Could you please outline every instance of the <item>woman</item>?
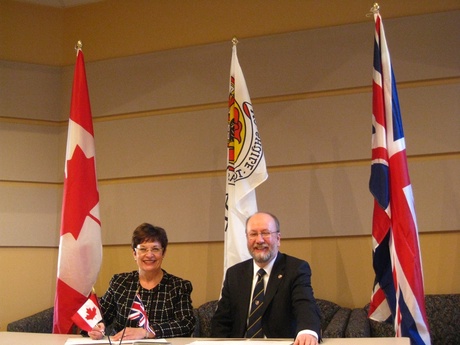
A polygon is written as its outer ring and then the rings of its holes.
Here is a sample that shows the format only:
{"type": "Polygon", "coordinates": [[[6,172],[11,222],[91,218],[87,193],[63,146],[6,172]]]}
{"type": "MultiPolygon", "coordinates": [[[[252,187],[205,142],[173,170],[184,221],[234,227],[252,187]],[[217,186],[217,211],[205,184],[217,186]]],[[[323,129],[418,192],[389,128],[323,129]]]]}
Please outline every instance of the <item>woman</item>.
{"type": "Polygon", "coordinates": [[[164,229],[144,222],[134,230],[131,244],[133,251],[133,256],[138,266],[138,271],[116,274],[111,279],[108,290],[101,299],[100,303],[103,320],[87,334],[93,339],[102,339],[105,334],[106,326],[110,326],[116,334],[110,337],[114,340],[129,340],[147,338],[187,337],[192,334],[195,322],[191,300],[192,286],[191,282],[169,274],[161,268],[168,242],[167,236],[164,229]],[[142,309],[144,309],[147,318],[143,317],[142,309]]]}

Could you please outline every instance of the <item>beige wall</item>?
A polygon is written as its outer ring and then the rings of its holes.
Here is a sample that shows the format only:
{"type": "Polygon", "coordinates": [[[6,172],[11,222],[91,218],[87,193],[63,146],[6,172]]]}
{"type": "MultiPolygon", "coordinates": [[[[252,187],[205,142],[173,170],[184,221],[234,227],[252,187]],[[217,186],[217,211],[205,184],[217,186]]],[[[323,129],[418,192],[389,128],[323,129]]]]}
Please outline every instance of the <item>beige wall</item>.
{"type": "MultiPolygon", "coordinates": [[[[184,1],[108,1],[65,10],[38,7],[5,0],[0,2],[0,39],[6,47],[0,50],[0,257],[0,330],[5,330],[7,323],[53,305],[54,298],[63,160],[74,54],[72,48],[78,38],[83,40],[95,126],[104,240],[104,260],[95,290],[102,295],[113,273],[135,269],[127,243],[131,230],[142,221],[158,222],[169,230],[171,241],[164,267],[172,273],[192,280],[194,306],[218,297],[222,276],[223,257],[221,200],[224,192],[226,110],[231,36],[239,36],[239,56],[253,100],[269,168],[270,179],[258,190],[259,205],[280,215],[283,227],[282,251],[308,260],[312,264],[315,295],[349,307],[360,307],[368,302],[373,279],[370,236],[371,198],[367,190],[370,148],[370,91],[372,40],[372,20],[364,16],[371,4],[366,1],[301,2],[233,1],[239,12],[230,11],[226,1],[203,1],[189,9],[184,1]],[[198,159],[184,149],[192,144],[198,159]],[[272,48],[281,46],[290,49],[287,54],[272,48]],[[304,49],[293,49],[299,41],[304,49]]],[[[459,93],[458,35],[444,35],[442,30],[458,33],[458,1],[393,1],[387,1],[382,11],[400,91],[411,172],[420,229],[426,293],[460,293],[460,280],[456,271],[460,264],[459,171],[460,157],[459,93]]]]}

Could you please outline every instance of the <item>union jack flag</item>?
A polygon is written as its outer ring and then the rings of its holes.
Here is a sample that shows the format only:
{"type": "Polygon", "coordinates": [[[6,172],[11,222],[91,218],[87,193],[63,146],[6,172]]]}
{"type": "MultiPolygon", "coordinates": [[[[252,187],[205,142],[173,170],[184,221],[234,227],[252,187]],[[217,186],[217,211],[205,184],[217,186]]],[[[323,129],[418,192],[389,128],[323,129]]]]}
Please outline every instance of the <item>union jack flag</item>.
{"type": "Polygon", "coordinates": [[[413,195],[408,171],[405,142],[396,84],[391,63],[382,21],[377,9],[374,11],[375,29],[373,87],[372,150],[372,162],[369,186],[374,199],[373,230],[373,264],[376,277],[369,310],[369,318],[379,321],[393,320],[396,337],[409,337],[412,344],[431,344],[425,309],[424,290],[421,258],[413,195]]]}
{"type": "Polygon", "coordinates": [[[152,333],[154,333],[154,331],[150,328],[149,323],[148,317],[145,310],[144,306],[139,294],[136,294],[128,318],[130,320],[138,321],[138,326],[143,328],[147,330],[152,333]]]}

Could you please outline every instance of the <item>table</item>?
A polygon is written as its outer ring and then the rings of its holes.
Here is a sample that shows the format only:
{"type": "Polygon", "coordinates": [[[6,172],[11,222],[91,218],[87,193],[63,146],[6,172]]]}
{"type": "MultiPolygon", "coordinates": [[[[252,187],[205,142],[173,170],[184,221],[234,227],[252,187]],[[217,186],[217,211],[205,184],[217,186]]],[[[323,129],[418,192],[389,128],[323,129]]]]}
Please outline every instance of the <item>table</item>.
{"type": "MultiPolygon", "coordinates": [[[[0,332],[0,345],[64,345],[67,339],[71,337],[81,337],[76,335],[51,334],[37,333],[6,332],[0,332]]],[[[410,338],[325,338],[322,344],[329,345],[410,345],[410,338]]],[[[266,340],[251,341],[247,340],[236,340],[228,339],[228,341],[216,340],[205,338],[172,338],[167,340],[173,345],[187,345],[193,343],[192,345],[214,345],[218,343],[222,345],[231,345],[240,344],[244,342],[249,342],[253,345],[261,345],[259,343],[264,343],[267,345],[280,345],[284,341],[266,340]]],[[[118,345],[118,342],[114,342],[114,345],[118,345]]],[[[292,343],[292,339],[287,341],[292,343]]]]}

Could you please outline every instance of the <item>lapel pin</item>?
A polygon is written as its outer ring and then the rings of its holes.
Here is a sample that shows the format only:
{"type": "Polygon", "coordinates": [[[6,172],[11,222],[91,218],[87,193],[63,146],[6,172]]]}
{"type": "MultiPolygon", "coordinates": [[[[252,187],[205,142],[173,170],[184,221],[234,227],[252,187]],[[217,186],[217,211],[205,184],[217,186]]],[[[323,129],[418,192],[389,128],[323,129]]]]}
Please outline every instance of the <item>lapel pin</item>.
{"type": "Polygon", "coordinates": [[[284,276],[281,274],[280,274],[278,275],[278,279],[280,279],[284,276]]]}

